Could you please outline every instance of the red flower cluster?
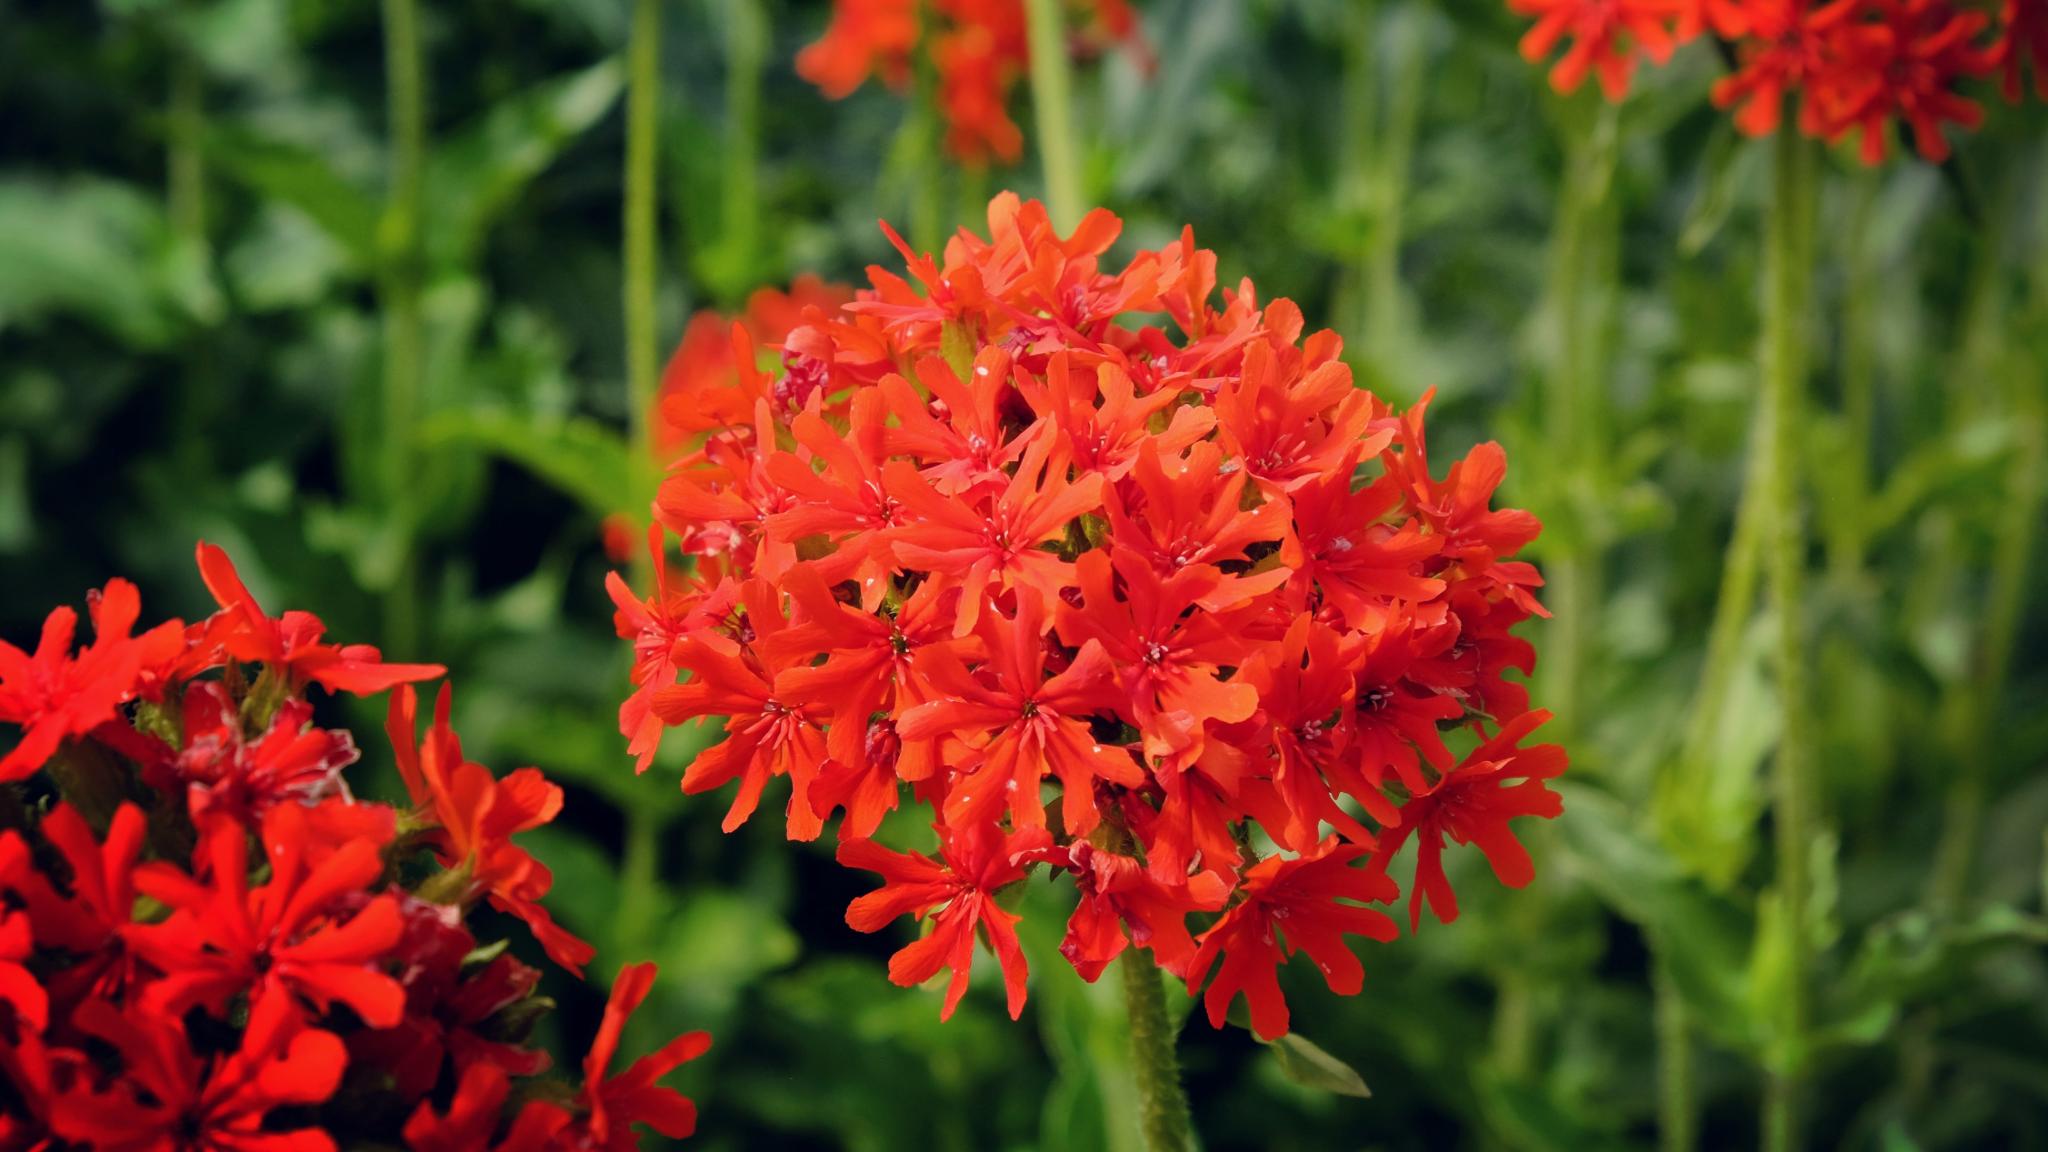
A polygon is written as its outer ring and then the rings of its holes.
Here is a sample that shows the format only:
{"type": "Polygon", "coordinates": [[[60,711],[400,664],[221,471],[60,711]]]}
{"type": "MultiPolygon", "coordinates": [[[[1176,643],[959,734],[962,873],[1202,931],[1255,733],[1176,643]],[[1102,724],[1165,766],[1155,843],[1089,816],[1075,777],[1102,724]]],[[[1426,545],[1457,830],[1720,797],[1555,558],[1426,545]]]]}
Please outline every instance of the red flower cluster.
{"type": "Polygon", "coordinates": [[[74,612],[53,611],[33,655],[0,641],[0,721],[19,729],[19,740],[0,762],[0,1144],[0,1150],[58,1149],[310,1152],[370,1144],[436,1152],[634,1149],[636,1122],[679,1137],[695,1125],[691,1102],[655,1081],[709,1043],[701,1033],[682,1037],[614,1078],[605,1076],[625,1018],[647,994],[652,965],[622,971],[580,1086],[531,1080],[550,1063],[526,1038],[549,1004],[533,994],[541,973],[472,934],[465,912],[481,900],[525,921],[554,961],[577,975],[593,950],[555,925],[538,903],[552,877],[510,837],[554,818],[562,793],[530,767],[501,778],[465,758],[449,723],[446,685],[424,740],[418,738],[413,683],[442,675],[441,666],[384,663],[373,647],[324,643],[322,622],[304,611],[267,616],[220,549],[200,544],[199,568],[220,609],[191,627],[174,620],[135,635],[141,605],[134,585],[118,578],[89,598],[93,643],[73,652],[74,612]],[[412,803],[406,810],[353,798],[341,775],[359,756],[351,734],[314,726],[310,685],[362,695],[395,688],[390,731],[412,803]]]}
{"type": "Polygon", "coordinates": [[[1132,944],[1199,989],[1206,974],[1212,1020],[1243,990],[1262,1035],[1287,1028],[1274,970],[1293,951],[1308,951],[1337,992],[1357,992],[1361,972],[1343,937],[1390,938],[1395,922],[1367,905],[1397,899],[1389,859],[1410,838],[1419,845],[1410,924],[1425,898],[1443,921],[1457,913],[1440,860],[1444,837],[1478,845],[1509,885],[1530,879],[1510,819],[1557,814],[1561,749],[1520,743],[1544,718],[1509,671],[1529,672],[1534,652],[1511,629],[1538,608],[1536,570],[1509,558],[1540,531],[1534,516],[1489,506],[1506,467],[1500,446],[1484,443],[1437,480],[1426,457],[1422,405],[1399,415],[1353,384],[1334,333],[1304,335],[1301,312],[1284,299],[1261,307],[1249,282],[1216,296],[1216,258],[1191,238],[1104,271],[1120,222],[1099,209],[1061,238],[1041,205],[1004,194],[990,205],[988,239],[962,232],[938,261],[904,248],[912,280],[871,267],[871,287],[842,309],[811,308],[780,344],[780,371],[763,372],[747,347],[717,409],[734,417],[704,432],[662,485],[654,514],[694,570],[671,574],[666,537],[652,539],[657,584],[644,600],[613,576],[620,634],[636,647],[635,690],[621,721],[644,771],[666,726],[717,716],[727,735],[687,768],[686,793],[738,786],[725,828],[746,821],[774,781],[790,838],[811,840],[839,812],[840,861],[886,880],[848,911],[851,926],[873,932],[904,913],[931,921],[932,932],[896,955],[890,975],[907,986],[950,968],[949,1014],[984,934],[1004,971],[1013,1016],[1025,1000],[1025,962],[1000,891],[1040,866],[1072,875],[1080,896],[1061,952],[1089,980],[1132,944]],[[870,841],[907,786],[936,815],[937,855],[897,852],[870,841]],[[1163,312],[1178,334],[1139,319],[1163,312]]]}
{"type": "Polygon", "coordinates": [[[1973,128],[1982,122],[1983,108],[1956,89],[1959,81],[2001,70],[2003,94],[2011,102],[2021,99],[2023,67],[2032,64],[2036,94],[2048,101],[2048,4],[2040,0],[2007,0],[1995,24],[1989,13],[1944,0],[1508,0],[1510,9],[1537,20],[1521,41],[1522,54],[1531,61],[1545,58],[1566,38],[1571,42],[1550,73],[1553,86],[1564,93],[1576,89],[1590,72],[1611,101],[1623,98],[1639,55],[1662,64],[1680,44],[1707,34],[1726,42],[1735,69],[1715,84],[1712,95],[1716,107],[1735,109],[1735,124],[1748,135],[1768,135],[1778,128],[1787,98],[1798,100],[1797,127],[1803,134],[1835,143],[1857,132],[1863,163],[1876,165],[1886,156],[1888,127],[1894,120],[1910,131],[1920,155],[1939,163],[1950,153],[1944,124],[1973,128]]]}
{"type": "MultiPolygon", "coordinates": [[[[874,75],[900,90],[913,75],[915,52],[924,51],[937,77],[937,97],[947,124],[946,145],[957,158],[972,164],[985,164],[992,158],[1011,164],[1022,154],[1022,134],[1007,112],[1009,93],[1028,65],[1028,38],[1023,0],[834,0],[832,19],[823,36],[798,54],[796,71],[833,99],[842,99],[874,75]],[[920,27],[921,13],[936,26],[920,27]]],[[[1136,44],[1137,22],[1126,0],[1066,0],[1067,6],[1081,17],[1082,33],[1074,38],[1074,51],[1091,53],[1116,42],[1136,44]]]]}

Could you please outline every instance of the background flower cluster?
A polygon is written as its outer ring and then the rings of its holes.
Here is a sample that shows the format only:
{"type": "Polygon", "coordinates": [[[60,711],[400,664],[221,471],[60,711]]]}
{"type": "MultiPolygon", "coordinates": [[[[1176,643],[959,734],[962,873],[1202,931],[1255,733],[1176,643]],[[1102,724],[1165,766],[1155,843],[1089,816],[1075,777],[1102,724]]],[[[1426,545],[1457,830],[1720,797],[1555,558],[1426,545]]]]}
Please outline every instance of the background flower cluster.
{"type": "Polygon", "coordinates": [[[554,877],[512,838],[556,818],[563,793],[531,767],[501,777],[463,756],[445,683],[423,733],[414,683],[443,675],[441,666],[385,663],[375,647],[325,642],[323,622],[303,610],[267,616],[219,548],[200,544],[197,562],[219,611],[189,626],[173,619],[136,633],[142,605],[135,584],[118,577],[88,596],[91,642],[77,644],[78,616],[69,606],[51,611],[32,653],[0,641],[0,720],[20,735],[0,764],[7,827],[0,831],[0,1149],[321,1150],[372,1142],[426,1152],[638,1148],[637,1124],[680,1138],[695,1128],[695,1106],[659,1079],[709,1046],[705,1033],[685,1034],[622,1070],[611,1068],[624,1025],[655,979],[651,963],[621,971],[577,1082],[559,1077],[531,1034],[552,1003],[536,992],[541,974],[472,923],[471,910],[487,905],[522,923],[553,964],[579,978],[594,949],[557,925],[542,904],[554,877]],[[401,807],[356,799],[343,777],[359,755],[352,733],[315,724],[312,691],[392,695],[387,733],[410,801],[401,807]]]}

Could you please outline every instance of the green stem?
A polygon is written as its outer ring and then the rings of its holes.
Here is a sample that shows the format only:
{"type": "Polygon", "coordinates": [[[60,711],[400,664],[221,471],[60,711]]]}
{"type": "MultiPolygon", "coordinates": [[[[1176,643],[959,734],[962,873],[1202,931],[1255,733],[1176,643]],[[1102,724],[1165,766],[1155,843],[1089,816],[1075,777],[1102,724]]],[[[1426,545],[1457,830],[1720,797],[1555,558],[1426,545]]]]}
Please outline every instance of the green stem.
{"type": "Polygon", "coordinates": [[[660,835],[663,820],[657,808],[635,805],[623,810],[626,824],[620,869],[620,895],[614,938],[620,957],[628,962],[648,956],[652,921],[658,910],[660,835]]]}
{"type": "Polygon", "coordinates": [[[388,108],[388,196],[381,228],[383,264],[380,286],[384,331],[382,442],[382,485],[387,507],[397,526],[394,545],[399,555],[393,584],[386,598],[386,643],[396,653],[411,654],[416,643],[416,560],[408,495],[414,482],[414,442],[423,373],[423,324],[420,305],[423,268],[420,234],[425,138],[424,67],[419,38],[417,0],[383,0],[388,108]]]}
{"type": "Polygon", "coordinates": [[[735,290],[742,291],[753,282],[759,263],[757,245],[761,211],[759,185],[760,119],[762,80],[769,39],[767,8],[756,0],[727,0],[725,7],[727,64],[726,91],[726,156],[724,164],[723,243],[734,258],[728,267],[737,272],[735,290]]]}
{"type": "Polygon", "coordinates": [[[929,1],[918,4],[920,50],[914,52],[914,102],[908,130],[911,159],[910,241],[917,252],[936,253],[944,241],[945,220],[941,174],[948,167],[944,162],[944,127],[939,101],[937,66],[930,47],[936,42],[934,6],[929,1]]]}
{"type": "Polygon", "coordinates": [[[181,238],[203,242],[205,235],[205,181],[203,155],[204,109],[204,80],[202,67],[191,47],[180,39],[171,46],[168,128],[167,184],[167,212],[173,233],[181,238]]]}
{"type": "Polygon", "coordinates": [[[1071,111],[1071,72],[1060,0],[1025,0],[1028,32],[1030,81],[1040,154],[1044,171],[1046,201],[1053,224],[1063,232],[1077,225],[1084,205],[1071,111]]]}
{"type": "Polygon", "coordinates": [[[1149,952],[1130,946],[1118,962],[1122,974],[1130,1026],[1133,1062],[1138,1086],[1143,1134],[1148,1152],[1191,1152],[1194,1147],[1191,1114],[1181,1082],[1175,1049],[1176,1037],[1167,1013],[1160,970],[1149,952]]]}
{"type": "MultiPolygon", "coordinates": [[[[1974,637],[1967,671],[1947,689],[1941,702],[1940,725],[1954,765],[1945,795],[1943,824],[1929,887],[1929,902],[1937,914],[1953,914],[1964,904],[1973,869],[1994,748],[1991,738],[2010,671],[2013,649],[2030,585],[2028,564],[2042,500],[2044,417],[2038,362],[2000,363],[2001,350],[2024,359],[2026,352],[2003,348],[2008,329],[2004,280],[2005,238],[2017,206],[2018,165],[2013,165],[1991,207],[1966,308],[1961,344],[1947,395],[1955,396],[1963,419],[1982,419],[1990,406],[2003,401],[2014,441],[2005,494],[1995,523],[1981,630],[1974,637]],[[2004,380],[2004,395],[1981,386],[1983,380],[2004,380]]],[[[2036,313],[2048,313],[2048,266],[2033,270],[2036,313]]]]}
{"type": "Polygon", "coordinates": [[[1372,354],[1387,370],[1381,374],[1391,382],[1393,352],[1404,334],[1399,260],[1404,234],[1404,208],[1423,94],[1424,50],[1421,23],[1414,12],[1396,12],[1390,51],[1395,67],[1391,77],[1392,95],[1386,123],[1375,158],[1372,186],[1372,226],[1365,259],[1365,277],[1368,314],[1367,341],[1372,354]]]}
{"type": "Polygon", "coordinates": [[[1956,754],[1955,769],[1945,801],[1944,822],[1936,856],[1929,900],[1938,913],[1952,913],[1960,908],[1969,889],[1994,749],[1991,740],[2009,672],[2028,591],[2032,586],[2030,562],[2042,502],[2044,443],[2048,438],[2041,397],[2033,387],[2023,384],[2013,390],[2011,424],[2016,442],[1995,535],[1981,631],[1965,686],[1950,692],[1944,702],[1944,725],[1956,754]]]}
{"type": "Polygon", "coordinates": [[[1691,1032],[1687,1009],[1664,964],[1658,963],[1653,966],[1653,987],[1658,1058],[1659,1104],[1659,1146],[1662,1152],[1693,1152],[1696,1146],[1697,1102],[1693,1080],[1691,1032]]]}
{"type": "Polygon", "coordinates": [[[1771,1071],[1763,1129],[1765,1148],[1785,1152],[1798,1146],[1800,1093],[1809,1010],[1810,933],[1807,926],[1808,852],[1814,832],[1811,805],[1813,760],[1804,595],[1807,542],[1799,470],[1806,363],[1816,151],[1813,143],[1788,130],[1776,137],[1773,196],[1767,224],[1762,346],[1763,391],[1773,416],[1768,440],[1771,523],[1767,560],[1775,603],[1778,686],[1783,718],[1773,778],[1777,905],[1784,918],[1785,990],[1778,1026],[1788,1038],[1786,1058],[1771,1071]]]}
{"type": "Polygon", "coordinates": [[[1841,416],[1845,435],[1837,485],[1844,499],[1827,517],[1828,570],[1836,584],[1852,585],[1862,564],[1875,407],[1876,366],[1871,291],[1875,276],[1870,264],[1869,224],[1877,189],[1875,175],[1861,172],[1852,183],[1851,200],[1844,227],[1841,380],[1841,416]]]}
{"type": "Polygon", "coordinates": [[[1774,426],[1770,405],[1763,404],[1753,414],[1745,474],[1730,541],[1726,552],[1705,654],[1679,763],[1686,773],[1702,772],[1712,744],[1726,721],[1727,698],[1732,688],[1744,636],[1753,614],[1761,569],[1761,544],[1769,516],[1770,444],[1774,426]]]}
{"type": "Polygon", "coordinates": [[[651,433],[650,424],[657,393],[659,372],[655,301],[657,262],[656,211],[656,170],[659,122],[661,9],[664,0],[635,0],[629,50],[629,79],[623,217],[623,302],[627,376],[628,419],[637,461],[646,462],[651,433]]]}

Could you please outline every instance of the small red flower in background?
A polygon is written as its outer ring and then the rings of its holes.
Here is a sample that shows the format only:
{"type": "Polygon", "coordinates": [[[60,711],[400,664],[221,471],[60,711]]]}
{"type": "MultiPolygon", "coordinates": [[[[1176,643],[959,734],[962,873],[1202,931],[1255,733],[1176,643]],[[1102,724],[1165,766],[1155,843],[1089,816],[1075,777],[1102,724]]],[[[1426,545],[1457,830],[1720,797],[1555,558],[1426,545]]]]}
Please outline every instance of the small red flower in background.
{"type": "Polygon", "coordinates": [[[1663,64],[1677,45],[1708,34],[1723,40],[1732,71],[1715,83],[1711,96],[1716,107],[1736,109],[1735,125],[1748,136],[1770,135],[1779,128],[1786,99],[1798,100],[1797,130],[1835,144],[1853,132],[1860,135],[1859,157],[1868,166],[1883,162],[1891,123],[1911,132],[1916,151],[1930,162],[1943,163],[1950,151],[1945,125],[1973,128],[1982,122],[1982,108],[1959,88],[1960,82],[1999,71],[2004,97],[2016,103],[2022,96],[2022,72],[2031,60],[2037,96],[2048,101],[2048,5],[2039,0],[2005,0],[1995,23],[1989,13],[1943,0],[1506,0],[1511,10],[1538,18],[1521,43],[1529,60],[1543,58],[1566,35],[1574,41],[1550,76],[1561,92],[1573,91],[1589,71],[1597,73],[1607,99],[1622,100],[1639,54],[1663,64]]]}
{"type": "Polygon", "coordinates": [[[1564,94],[1576,90],[1589,74],[1596,76],[1602,92],[1610,100],[1619,100],[1626,94],[1639,51],[1661,65],[1675,49],[1674,23],[1680,12],[1673,0],[1507,0],[1511,11],[1536,18],[1536,23],[1524,36],[1519,47],[1524,58],[1534,62],[1545,58],[1567,37],[1572,42],[1549,75],[1552,86],[1564,94]]]}
{"type": "Polygon", "coordinates": [[[35,655],[0,644],[0,730],[16,730],[10,764],[33,778],[53,758],[66,768],[31,781],[13,826],[0,831],[0,1149],[92,1148],[113,1152],[315,1152],[364,1146],[559,1152],[638,1147],[637,1124],[680,1137],[695,1123],[690,1101],[655,1082],[708,1043],[700,1032],[681,1037],[618,1076],[605,1079],[624,1016],[648,994],[652,965],[626,968],[580,1084],[520,1093],[574,1104],[537,1103],[505,1116],[515,1079],[544,1073],[550,1058],[527,1039],[551,1002],[537,995],[538,972],[471,932],[470,905],[484,899],[525,920],[548,954],[572,969],[592,950],[556,926],[539,903],[552,877],[510,838],[555,818],[562,792],[530,767],[501,778],[465,759],[449,721],[448,691],[422,745],[411,686],[394,699],[394,736],[413,806],[406,812],[354,797],[342,775],[357,758],[352,734],[316,725],[307,686],[364,693],[439,672],[430,665],[384,665],[371,648],[323,643],[320,621],[303,612],[263,616],[218,548],[199,546],[200,568],[223,608],[191,628],[175,621],[135,634],[140,599],[119,579],[90,599],[95,641],[74,655],[70,610],[53,613],[35,655]],[[157,793],[152,808],[108,799],[157,793]]]}
{"type": "MultiPolygon", "coordinates": [[[[796,71],[832,100],[848,96],[871,76],[898,90],[910,83],[917,52],[926,53],[937,76],[938,100],[946,120],[946,147],[957,159],[980,166],[993,159],[1013,164],[1022,153],[1022,134],[1006,110],[1011,90],[1028,69],[1029,49],[1023,0],[834,0],[832,18],[821,38],[798,53],[796,71]]],[[[1087,54],[1119,42],[1130,46],[1144,64],[1147,58],[1137,38],[1137,21],[1126,0],[1063,0],[1080,21],[1073,48],[1087,54]]]]}
{"type": "Polygon", "coordinates": [[[928,928],[891,959],[891,979],[908,986],[949,971],[942,1016],[964,997],[978,939],[994,948],[1013,1017],[1026,1003],[1028,968],[1004,891],[1042,867],[1071,874],[1078,896],[1060,952],[1088,980],[1134,947],[1208,997],[1215,1019],[1244,991],[1262,1035],[1286,1028],[1276,969],[1305,951],[1341,994],[1361,987],[1346,937],[1388,938],[1394,920],[1363,905],[1399,898],[1381,860],[1414,820],[1496,855],[1510,816],[1556,814],[1517,791],[1475,823],[1458,805],[1482,770],[1452,749],[1487,749],[1490,780],[1554,766],[1490,743],[1522,731],[1533,652],[1512,630],[1539,608],[1536,570],[1513,557],[1540,529],[1528,513],[1492,508],[1506,453],[1485,443],[1439,478],[1426,455],[1421,407],[1400,415],[1354,385],[1333,333],[1305,334],[1301,311],[1284,299],[1261,306],[1248,282],[1214,302],[1217,262],[1192,239],[1107,267],[1121,222],[1098,209],[1068,236],[1054,231],[1042,205],[1004,194],[990,204],[986,238],[962,231],[939,258],[903,251],[907,275],[871,268],[871,287],[837,310],[813,309],[785,337],[781,377],[760,372],[743,344],[724,396],[701,397],[698,410],[731,414],[679,450],[658,499],[661,526],[695,565],[686,575],[657,564],[657,588],[644,601],[614,576],[619,633],[635,647],[635,686],[620,723],[641,763],[657,737],[649,723],[723,718],[727,741],[701,754],[682,779],[686,793],[738,784],[726,830],[749,818],[769,782],[788,777],[787,835],[810,840],[844,807],[838,861],[885,881],[848,908],[849,925],[873,933],[908,913],[928,928]],[[907,795],[933,812],[936,857],[871,841],[907,795]]]}

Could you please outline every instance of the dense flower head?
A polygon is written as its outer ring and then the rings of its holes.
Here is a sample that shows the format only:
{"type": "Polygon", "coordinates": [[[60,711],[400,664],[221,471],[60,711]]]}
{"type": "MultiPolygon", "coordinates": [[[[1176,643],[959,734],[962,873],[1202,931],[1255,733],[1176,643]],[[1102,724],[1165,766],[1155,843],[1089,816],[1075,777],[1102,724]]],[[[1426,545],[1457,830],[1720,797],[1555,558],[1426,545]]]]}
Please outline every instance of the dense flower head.
{"type": "MultiPolygon", "coordinates": [[[[935,97],[945,119],[945,145],[954,156],[970,164],[1014,163],[1022,153],[1022,133],[1007,111],[1011,92],[1028,67],[1029,51],[1024,0],[834,0],[831,20],[820,39],[800,51],[796,70],[831,99],[845,98],[872,76],[895,88],[906,87],[915,73],[920,52],[937,79],[935,97]]],[[[1077,28],[1070,47],[1077,52],[1097,52],[1117,42],[1137,47],[1137,22],[1127,0],[1064,0],[1077,28]]]]}
{"type": "Polygon", "coordinates": [[[1572,92],[1592,73],[1609,100],[1621,100],[1640,56],[1663,64],[1678,45],[1708,34],[1723,42],[1731,69],[1711,89],[1716,107],[1734,109],[1734,124],[1747,135],[1768,135],[1778,130],[1788,100],[1797,104],[1795,124],[1800,133],[1834,143],[1856,134],[1863,163],[1882,163],[1894,124],[1926,159],[1941,163],[1951,151],[1945,127],[1978,127],[1984,110],[1960,83],[1998,71],[2006,100],[2022,98],[2022,72],[2032,66],[2036,94],[2048,101],[2048,8],[2039,0],[2007,0],[1997,14],[1948,0],[1506,0],[1513,11],[1537,19],[1521,42],[1525,57],[1543,60],[1567,39],[1570,43],[1550,74],[1554,88],[1572,92]]]}
{"type": "Polygon", "coordinates": [[[0,839],[0,1148],[242,1152],[367,1146],[538,1151],[636,1148],[636,1124],[681,1137],[694,1125],[691,1103],[656,1081],[709,1043],[696,1032],[607,1079],[623,1019],[646,997],[652,965],[626,967],[581,1083],[537,1081],[551,1061],[528,1037],[550,1002],[536,994],[540,973],[472,929],[470,911],[484,901],[526,921],[546,954],[573,973],[592,953],[539,907],[551,877],[512,838],[555,817],[562,793],[531,767],[501,776],[465,758],[450,725],[447,685],[422,739],[413,682],[441,676],[440,666],[387,663],[370,647],[325,643],[323,623],[305,611],[268,617],[220,549],[201,544],[198,564],[220,610],[191,627],[174,620],[139,633],[140,596],[120,579],[88,599],[93,641],[73,652],[76,616],[59,608],[32,654],[0,642],[0,741],[11,732],[0,839]],[[343,777],[360,753],[350,732],[320,727],[305,693],[313,686],[367,695],[396,687],[390,731],[410,800],[406,809],[356,798],[343,777]]]}
{"type": "Polygon", "coordinates": [[[637,658],[620,725],[645,770],[667,725],[717,720],[725,736],[685,770],[685,793],[733,790],[728,832],[769,804],[791,839],[814,840],[837,818],[838,861],[884,881],[847,911],[851,926],[871,933],[906,915],[930,927],[890,963],[891,979],[912,986],[950,969],[944,1015],[965,992],[978,940],[994,948],[1013,1017],[1026,1003],[1027,963],[1004,890],[1039,871],[1070,876],[1079,897],[1060,953],[1088,980],[1133,946],[1207,995],[1215,1020],[1242,990],[1262,1035],[1286,1030],[1275,969],[1306,951],[1340,994],[1359,991],[1361,970],[1347,940],[1393,936],[1391,856],[1411,838],[1419,845],[1416,890],[1445,921],[1456,915],[1441,859],[1446,841],[1477,845],[1510,886],[1530,879],[1509,821],[1556,815],[1560,748],[1521,743],[1543,720],[1523,685],[1534,651],[1512,629],[1540,609],[1536,569],[1513,557],[1541,528],[1529,513],[1491,506],[1507,462],[1498,445],[1482,444],[1439,476],[1427,457],[1423,403],[1401,413],[1354,384],[1334,333],[1309,332],[1292,302],[1261,302],[1249,281],[1217,292],[1216,258],[1184,231],[1178,242],[1109,267],[1121,222],[1099,209],[1062,237],[1041,206],[1006,193],[991,202],[986,236],[960,231],[939,258],[913,252],[885,225],[909,275],[871,267],[868,287],[838,309],[815,308],[774,347],[745,346],[711,409],[732,414],[678,457],[655,498],[654,587],[637,593],[613,576],[618,626],[637,658]],[[934,836],[920,852],[874,842],[904,801],[929,807],[934,836]]]}

